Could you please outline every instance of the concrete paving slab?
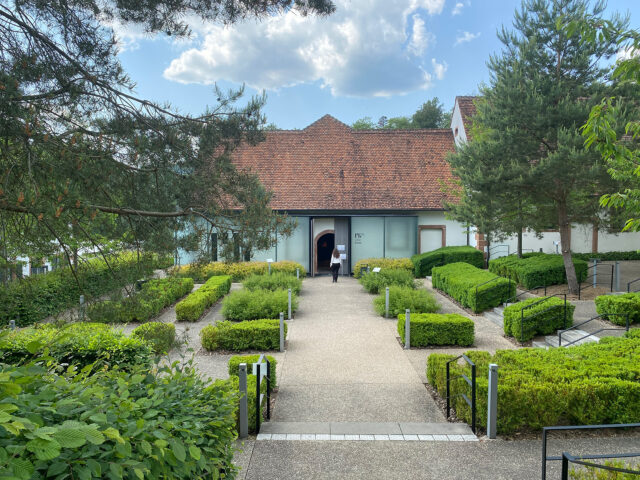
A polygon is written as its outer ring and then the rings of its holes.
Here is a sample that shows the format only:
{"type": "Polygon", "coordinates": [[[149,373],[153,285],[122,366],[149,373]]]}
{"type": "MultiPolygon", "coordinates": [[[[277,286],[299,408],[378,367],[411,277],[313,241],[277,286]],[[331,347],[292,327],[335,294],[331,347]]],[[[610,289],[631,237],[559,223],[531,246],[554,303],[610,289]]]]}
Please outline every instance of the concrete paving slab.
{"type": "Polygon", "coordinates": [[[467,434],[471,436],[472,432],[468,425],[463,423],[407,423],[401,422],[399,426],[403,434],[440,434],[445,435],[454,434],[463,435],[467,434]]]}
{"type": "Polygon", "coordinates": [[[286,436],[286,440],[301,440],[301,435],[299,434],[287,434],[286,436]]]}
{"type": "Polygon", "coordinates": [[[433,435],[427,435],[420,434],[418,437],[420,441],[434,441],[434,439],[433,435]]]}
{"type": "Polygon", "coordinates": [[[260,430],[261,433],[274,433],[297,434],[331,434],[330,424],[328,422],[324,423],[318,422],[262,422],[260,430]]]}
{"type": "Polygon", "coordinates": [[[389,435],[383,434],[378,434],[374,435],[374,440],[377,441],[388,441],[389,439],[389,435]]]}
{"type": "Polygon", "coordinates": [[[395,435],[391,434],[390,436],[389,434],[389,440],[392,441],[403,441],[405,440],[403,435],[395,435]]]}
{"type": "Polygon", "coordinates": [[[331,422],[331,433],[334,434],[388,434],[395,434],[400,435],[402,432],[398,423],[386,422],[369,423],[355,422],[331,422]]]}
{"type": "Polygon", "coordinates": [[[447,441],[449,440],[447,435],[433,435],[434,442],[435,441],[447,441]]]}

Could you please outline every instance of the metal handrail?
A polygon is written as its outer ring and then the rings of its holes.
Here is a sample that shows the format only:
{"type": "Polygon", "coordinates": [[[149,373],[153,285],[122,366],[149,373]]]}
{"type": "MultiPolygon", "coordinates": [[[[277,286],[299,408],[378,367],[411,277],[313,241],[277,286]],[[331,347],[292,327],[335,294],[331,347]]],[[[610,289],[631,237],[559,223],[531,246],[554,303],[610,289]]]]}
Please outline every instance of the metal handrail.
{"type": "MultiPolygon", "coordinates": [[[[594,273],[586,277],[583,282],[578,283],[579,288],[578,297],[579,301],[581,299],[582,283],[588,284],[587,279],[597,277],[597,269],[594,273]]],[[[604,273],[604,275],[610,275],[610,291],[613,292],[614,268],[614,264],[610,264],[611,269],[611,273],[604,273]]],[[[592,268],[596,268],[596,265],[592,265],[587,268],[587,271],[592,268]]],[[[591,284],[593,286],[598,285],[597,279],[595,285],[591,284]]],[[[604,264],[600,264],[600,266],[605,266],[604,264]]]]}
{"type": "MultiPolygon", "coordinates": [[[[626,319],[626,331],[629,331],[630,325],[629,313],[603,313],[580,323],[564,329],[558,331],[558,336],[559,346],[562,346],[562,334],[568,331],[575,329],[588,323],[594,320],[607,316],[624,316],[626,319]]],[[[586,337],[593,334],[598,333],[602,331],[609,330],[622,330],[618,328],[602,328],[595,332],[587,334],[588,335],[564,345],[565,346],[569,346],[586,337]]]]}
{"type": "Polygon", "coordinates": [[[271,367],[270,362],[264,354],[261,354],[257,362],[253,364],[256,369],[256,432],[259,433],[261,420],[261,407],[264,396],[261,392],[262,379],[261,372],[261,366],[263,362],[266,362],[267,371],[265,377],[267,384],[267,391],[266,395],[267,401],[266,416],[268,421],[270,418],[270,409],[271,387],[271,367]]]}
{"type": "MultiPolygon", "coordinates": [[[[639,281],[640,281],[640,278],[635,279],[627,283],[627,293],[631,293],[630,290],[630,288],[631,284],[635,283],[639,281]]],[[[633,293],[640,291],[640,290],[637,290],[633,293]]]]}
{"type": "MultiPolygon", "coordinates": [[[[543,427],[542,432],[542,480],[546,480],[547,462],[550,461],[561,461],[564,456],[547,456],[547,443],[548,433],[555,431],[587,430],[625,428],[640,428],[640,423],[631,423],[629,424],[616,424],[594,425],[568,426],[553,426],[543,427]]],[[[620,457],[625,456],[629,454],[621,454],[620,457]]]]}
{"type": "MultiPolygon", "coordinates": [[[[564,298],[564,319],[563,326],[567,327],[566,326],[567,322],[567,294],[552,294],[541,299],[537,301],[525,306],[521,309],[521,313],[520,326],[521,335],[524,336],[524,322],[525,318],[524,311],[542,303],[548,301],[552,298],[558,296],[558,297],[563,296],[564,298]]],[[[528,319],[530,319],[536,316],[541,315],[555,308],[555,305],[533,315],[528,319]]]]}
{"type": "Polygon", "coordinates": [[[504,302],[507,303],[517,303],[515,302],[511,302],[511,300],[516,300],[521,296],[531,292],[535,290],[540,290],[538,289],[544,288],[544,296],[548,295],[547,294],[547,286],[545,285],[543,286],[538,286],[522,292],[521,293],[509,298],[504,302]]]}
{"type": "Polygon", "coordinates": [[[476,402],[476,365],[470,358],[463,354],[455,358],[446,362],[446,418],[449,419],[450,415],[451,405],[450,401],[451,397],[450,390],[450,382],[452,379],[450,375],[450,364],[462,358],[464,359],[467,364],[471,366],[471,380],[466,375],[462,374],[453,378],[463,378],[467,384],[471,387],[471,400],[463,393],[460,394],[471,409],[472,424],[471,428],[474,434],[476,433],[476,415],[477,411],[476,402]]]}

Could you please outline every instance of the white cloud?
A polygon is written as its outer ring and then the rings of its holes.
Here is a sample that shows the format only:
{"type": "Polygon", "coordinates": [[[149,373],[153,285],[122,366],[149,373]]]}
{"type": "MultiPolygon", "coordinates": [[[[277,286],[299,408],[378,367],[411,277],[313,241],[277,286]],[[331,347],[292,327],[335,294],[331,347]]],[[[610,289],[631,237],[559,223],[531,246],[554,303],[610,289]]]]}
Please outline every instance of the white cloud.
{"type": "Polygon", "coordinates": [[[448,66],[446,62],[438,63],[435,58],[432,58],[432,64],[434,71],[435,76],[438,80],[442,80],[444,77],[444,75],[448,68],[448,66]]]}
{"type": "Polygon", "coordinates": [[[203,39],[196,48],[190,48],[174,59],[164,73],[165,78],[182,83],[211,84],[221,80],[243,83],[258,89],[276,89],[297,84],[318,82],[336,95],[359,96],[385,96],[405,93],[427,88],[431,85],[433,76],[425,70],[416,56],[422,55],[432,44],[434,37],[428,30],[420,13],[434,15],[442,12],[446,0],[406,0],[391,2],[387,0],[338,0],[336,13],[328,17],[302,17],[292,11],[257,22],[247,22],[225,27],[218,25],[197,26],[198,32],[203,39]]]}
{"type": "Polygon", "coordinates": [[[461,14],[464,7],[464,4],[461,2],[457,2],[452,10],[451,14],[454,16],[457,15],[461,14]]]}
{"type": "Polygon", "coordinates": [[[620,61],[621,60],[628,60],[632,58],[640,56],[640,50],[637,50],[631,47],[621,49],[618,51],[616,56],[616,60],[620,61]]]}
{"type": "Polygon", "coordinates": [[[457,36],[455,41],[454,46],[461,45],[459,44],[470,42],[475,39],[479,37],[481,33],[479,32],[474,34],[474,33],[469,32],[465,31],[457,36]]]}

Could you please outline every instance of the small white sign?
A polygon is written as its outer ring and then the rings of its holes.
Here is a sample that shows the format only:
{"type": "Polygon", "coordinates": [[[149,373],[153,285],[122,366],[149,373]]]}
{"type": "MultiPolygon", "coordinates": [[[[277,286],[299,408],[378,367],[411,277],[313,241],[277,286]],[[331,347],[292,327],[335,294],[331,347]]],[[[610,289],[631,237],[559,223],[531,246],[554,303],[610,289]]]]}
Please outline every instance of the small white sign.
{"type": "Polygon", "coordinates": [[[373,273],[377,273],[380,272],[381,268],[380,267],[376,267],[374,268],[373,269],[373,273]]]}
{"type": "Polygon", "coordinates": [[[267,261],[266,259],[267,263],[273,263],[273,259],[267,259],[267,261]]]}
{"type": "Polygon", "coordinates": [[[345,245],[337,245],[337,248],[339,252],[344,252],[346,249],[345,245]]]}
{"type": "Polygon", "coordinates": [[[347,255],[343,253],[344,254],[340,254],[340,258],[341,260],[345,260],[347,259],[347,255]]]}

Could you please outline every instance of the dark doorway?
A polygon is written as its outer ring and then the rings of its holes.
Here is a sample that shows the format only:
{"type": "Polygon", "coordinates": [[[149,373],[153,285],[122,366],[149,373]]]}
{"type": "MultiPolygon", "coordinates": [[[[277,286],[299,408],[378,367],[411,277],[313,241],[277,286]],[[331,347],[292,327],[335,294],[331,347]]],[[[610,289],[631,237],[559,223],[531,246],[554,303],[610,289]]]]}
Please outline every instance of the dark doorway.
{"type": "Polygon", "coordinates": [[[335,246],[335,237],[334,233],[327,233],[318,238],[317,243],[317,273],[328,273],[329,271],[330,261],[333,250],[335,246]]]}

